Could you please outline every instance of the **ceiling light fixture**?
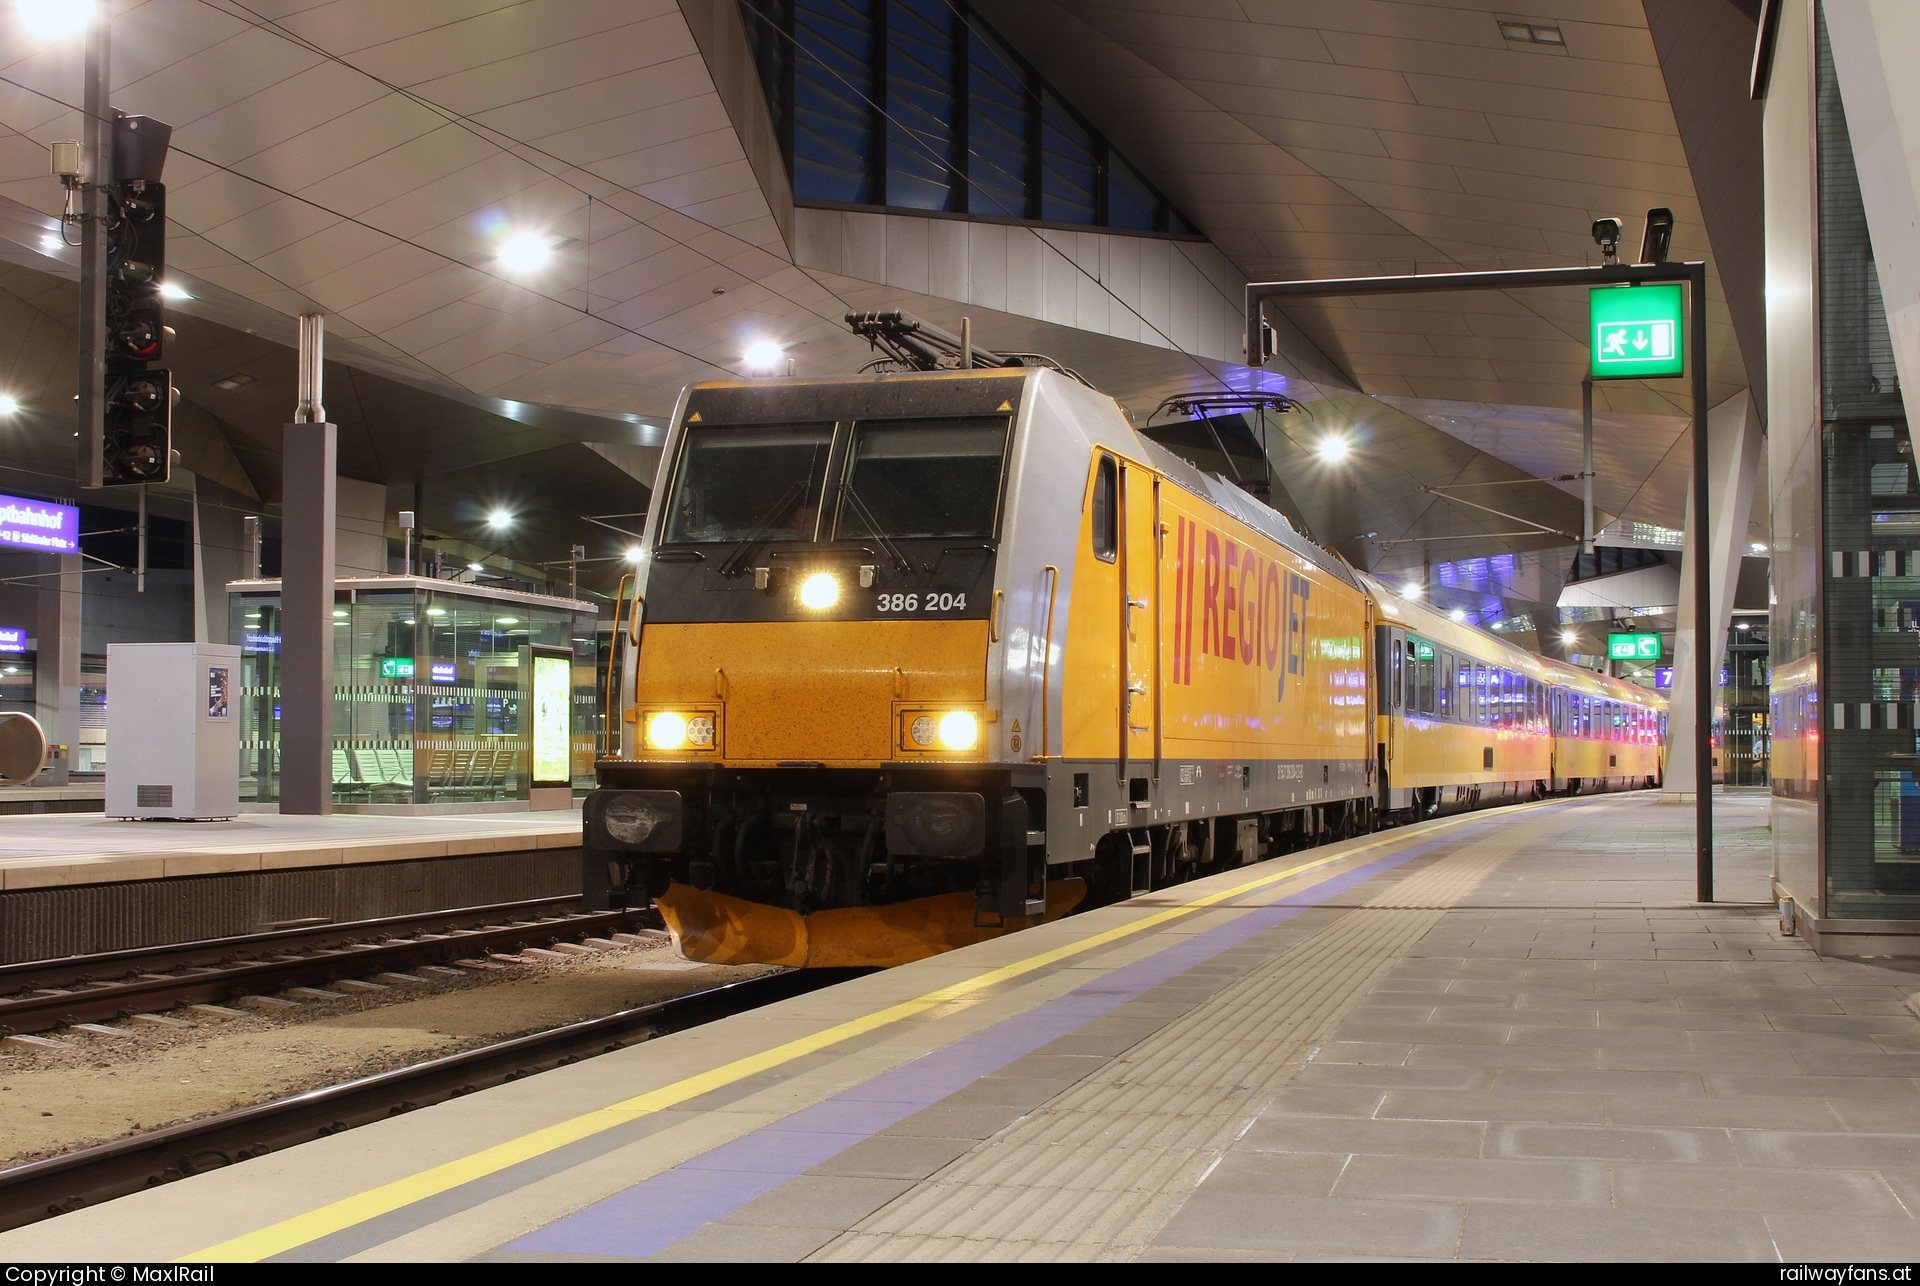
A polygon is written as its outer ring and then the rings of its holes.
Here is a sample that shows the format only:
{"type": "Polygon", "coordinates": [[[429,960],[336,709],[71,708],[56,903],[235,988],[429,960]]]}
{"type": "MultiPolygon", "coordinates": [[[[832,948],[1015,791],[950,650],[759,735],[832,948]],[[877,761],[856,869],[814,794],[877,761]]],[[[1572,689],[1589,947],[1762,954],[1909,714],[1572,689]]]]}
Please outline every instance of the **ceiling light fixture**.
{"type": "Polygon", "coordinates": [[[31,36],[42,41],[56,41],[76,34],[84,29],[92,18],[94,6],[87,0],[15,0],[15,8],[23,25],[31,36]]]}
{"type": "Polygon", "coordinates": [[[776,368],[784,352],[780,345],[770,340],[760,340],[749,344],[743,355],[744,361],[750,370],[761,371],[770,371],[776,368]]]}
{"type": "Polygon", "coordinates": [[[504,509],[496,509],[491,512],[488,518],[488,523],[492,528],[501,529],[511,525],[514,519],[514,514],[504,509]]]}
{"type": "Polygon", "coordinates": [[[526,273],[538,270],[548,262],[553,252],[553,243],[545,234],[534,232],[523,232],[510,237],[501,243],[497,252],[499,262],[508,271],[514,273],[526,273]]]}
{"type": "Polygon", "coordinates": [[[1321,439],[1316,449],[1323,461],[1330,463],[1337,463],[1345,459],[1350,451],[1346,438],[1338,435],[1330,435],[1321,439]]]}
{"type": "Polygon", "coordinates": [[[231,391],[256,381],[255,377],[241,372],[237,372],[213,383],[213,387],[225,391],[231,391]]]}
{"type": "Polygon", "coordinates": [[[21,408],[19,401],[11,396],[5,395],[0,395],[0,416],[10,416],[19,412],[21,408]]]}
{"type": "Polygon", "coordinates": [[[636,545],[627,550],[625,556],[630,563],[637,564],[644,560],[644,551],[641,547],[636,545]]]}
{"type": "Polygon", "coordinates": [[[1555,25],[1508,19],[1496,19],[1502,38],[1511,43],[1522,44],[1534,44],[1565,48],[1564,33],[1555,25]]]}

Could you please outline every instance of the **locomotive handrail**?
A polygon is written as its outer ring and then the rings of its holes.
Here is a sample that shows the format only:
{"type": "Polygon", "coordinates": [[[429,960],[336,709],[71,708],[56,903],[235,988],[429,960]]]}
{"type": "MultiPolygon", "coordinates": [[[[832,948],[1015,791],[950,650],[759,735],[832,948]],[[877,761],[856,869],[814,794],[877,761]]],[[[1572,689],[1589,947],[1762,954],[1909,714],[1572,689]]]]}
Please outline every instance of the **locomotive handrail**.
{"type": "Polygon", "coordinates": [[[1043,567],[1043,572],[1051,574],[1043,649],[1041,728],[1042,734],[1039,751],[1031,757],[1035,760],[1044,760],[1050,751],[1050,700],[1051,644],[1059,571],[1057,566],[1049,564],[1043,567]]]}
{"type": "Polygon", "coordinates": [[[1004,595],[1004,591],[996,589],[993,593],[991,604],[989,623],[989,642],[1000,642],[1000,630],[999,626],[1000,612],[1004,595]]]}
{"type": "Polygon", "coordinates": [[[603,698],[603,710],[607,736],[607,755],[615,758],[618,727],[617,712],[614,699],[616,676],[619,659],[617,639],[621,629],[621,616],[629,584],[635,580],[635,574],[630,572],[622,575],[617,585],[613,606],[612,631],[614,638],[614,653],[609,658],[603,698]]]}

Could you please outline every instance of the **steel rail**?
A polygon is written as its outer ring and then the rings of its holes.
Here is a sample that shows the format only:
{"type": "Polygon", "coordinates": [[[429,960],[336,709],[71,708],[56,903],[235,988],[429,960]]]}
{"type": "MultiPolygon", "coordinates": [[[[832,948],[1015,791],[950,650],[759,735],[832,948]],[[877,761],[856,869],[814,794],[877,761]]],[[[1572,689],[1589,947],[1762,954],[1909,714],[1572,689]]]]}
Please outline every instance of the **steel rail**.
{"type": "Polygon", "coordinates": [[[513,1039],[196,1121],[170,1126],[0,1171],[0,1232],[161,1184],[212,1170],[666,1034],[696,1026],[838,982],[848,976],[845,970],[798,970],[762,976],[513,1039]]]}
{"type": "Polygon", "coordinates": [[[239,995],[318,983],[545,944],[568,938],[599,935],[635,927],[645,913],[634,909],[525,919],[478,928],[457,928],[372,943],[352,943],[299,953],[215,964],[175,963],[190,972],[173,975],[152,972],[71,988],[47,985],[0,999],[0,1031],[23,1034],[72,1024],[116,1019],[134,1013],[162,1011],[184,1003],[214,1003],[239,995]]]}

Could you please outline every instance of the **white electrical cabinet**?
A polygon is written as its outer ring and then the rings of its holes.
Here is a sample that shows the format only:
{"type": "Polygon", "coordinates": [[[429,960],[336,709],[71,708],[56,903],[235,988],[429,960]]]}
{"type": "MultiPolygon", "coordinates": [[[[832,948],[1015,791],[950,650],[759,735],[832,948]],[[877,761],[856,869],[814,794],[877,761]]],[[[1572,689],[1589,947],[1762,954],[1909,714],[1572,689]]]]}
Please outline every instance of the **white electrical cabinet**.
{"type": "Polygon", "coordinates": [[[106,816],[135,819],[212,820],[230,818],[238,814],[239,690],[242,651],[238,646],[192,643],[108,645],[106,816]]]}

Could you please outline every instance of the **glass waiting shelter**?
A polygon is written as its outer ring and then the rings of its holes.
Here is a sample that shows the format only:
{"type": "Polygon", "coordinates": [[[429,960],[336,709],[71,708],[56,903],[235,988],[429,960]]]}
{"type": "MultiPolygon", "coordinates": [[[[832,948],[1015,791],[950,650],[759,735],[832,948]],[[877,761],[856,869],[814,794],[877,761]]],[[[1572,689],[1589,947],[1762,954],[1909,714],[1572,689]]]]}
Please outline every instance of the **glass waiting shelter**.
{"type": "MultiPolygon", "coordinates": [[[[573,794],[591,788],[600,716],[596,697],[597,607],[578,600],[425,578],[388,575],[335,581],[333,790],[336,809],[457,811],[568,805],[573,794]]],[[[240,799],[264,803],[279,799],[280,583],[277,579],[228,582],[231,641],[242,648],[240,799]]]]}

